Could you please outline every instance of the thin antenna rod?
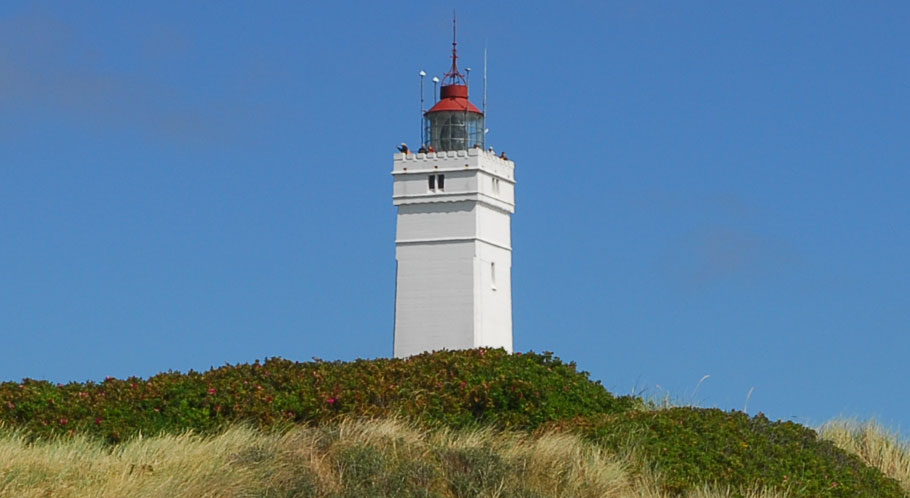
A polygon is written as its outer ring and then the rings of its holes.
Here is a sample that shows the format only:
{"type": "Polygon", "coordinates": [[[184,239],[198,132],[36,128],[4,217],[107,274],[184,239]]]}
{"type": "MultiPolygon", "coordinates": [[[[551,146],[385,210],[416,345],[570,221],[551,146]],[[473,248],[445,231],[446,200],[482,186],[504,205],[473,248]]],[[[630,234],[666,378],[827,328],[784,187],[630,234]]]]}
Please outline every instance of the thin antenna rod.
{"type": "Polygon", "coordinates": [[[467,85],[465,75],[461,74],[458,69],[457,64],[458,57],[457,52],[457,42],[456,33],[457,19],[455,16],[455,11],[453,8],[453,31],[452,56],[451,54],[452,64],[449,71],[443,78],[443,83],[448,82],[449,85],[453,85],[461,83],[467,85]]]}
{"type": "Polygon", "coordinates": [[[487,48],[485,40],[484,51],[484,60],[483,83],[482,112],[482,131],[481,135],[482,149],[486,149],[485,142],[485,138],[487,131],[486,125],[487,107],[487,48]]]}
{"type": "Polygon", "coordinates": [[[421,69],[419,73],[420,79],[420,128],[421,146],[425,145],[425,124],[424,101],[424,77],[426,76],[426,72],[421,69]]]}
{"type": "Polygon", "coordinates": [[[457,19],[456,15],[456,11],[453,7],[453,67],[457,58],[456,48],[457,44],[456,27],[457,19]]]}
{"type": "Polygon", "coordinates": [[[456,30],[457,22],[456,12],[453,8],[453,31],[452,54],[452,68],[451,72],[458,74],[457,65],[457,58],[458,60],[457,51],[457,34],[456,30]]]}

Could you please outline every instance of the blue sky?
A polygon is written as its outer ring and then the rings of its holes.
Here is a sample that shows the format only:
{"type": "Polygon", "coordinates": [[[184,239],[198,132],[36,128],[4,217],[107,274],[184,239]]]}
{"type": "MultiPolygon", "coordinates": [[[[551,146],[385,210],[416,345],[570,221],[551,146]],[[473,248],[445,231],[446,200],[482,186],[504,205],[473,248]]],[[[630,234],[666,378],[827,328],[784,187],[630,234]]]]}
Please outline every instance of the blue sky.
{"type": "Polygon", "coordinates": [[[515,349],[556,352],[620,394],[637,393],[729,409],[742,409],[815,425],[838,415],[876,418],[896,428],[910,429],[910,396],[906,384],[910,329],[910,146],[909,4],[905,2],[636,2],[310,2],[251,4],[225,2],[55,3],[6,1],[0,5],[0,378],[70,381],[199,369],[273,356],[348,360],[391,356],[395,261],[391,169],[395,143],[419,141],[419,69],[438,76],[447,71],[452,7],[458,8],[461,67],[472,67],[472,99],[479,104],[483,46],[489,47],[489,143],[517,161],[517,211],[512,220],[515,349]]]}

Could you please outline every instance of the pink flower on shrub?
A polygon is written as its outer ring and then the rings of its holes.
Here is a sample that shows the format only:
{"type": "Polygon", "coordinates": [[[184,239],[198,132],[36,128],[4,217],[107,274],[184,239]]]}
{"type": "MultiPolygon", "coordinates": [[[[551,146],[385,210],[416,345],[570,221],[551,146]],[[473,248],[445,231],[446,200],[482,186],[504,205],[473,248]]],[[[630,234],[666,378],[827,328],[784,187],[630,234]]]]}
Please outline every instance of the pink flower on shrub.
{"type": "Polygon", "coordinates": [[[60,422],[61,425],[67,425],[68,421],[68,419],[66,418],[61,418],[59,422],[60,422]]]}
{"type": "Polygon", "coordinates": [[[102,423],[103,419],[99,417],[95,419],[95,421],[96,425],[100,425],[102,423]]]}
{"type": "Polygon", "coordinates": [[[210,395],[214,395],[216,392],[215,388],[210,388],[208,391],[210,395]]]}
{"type": "Polygon", "coordinates": [[[335,397],[331,397],[327,399],[326,398],[326,402],[331,405],[332,405],[336,402],[336,398],[335,397]]]}

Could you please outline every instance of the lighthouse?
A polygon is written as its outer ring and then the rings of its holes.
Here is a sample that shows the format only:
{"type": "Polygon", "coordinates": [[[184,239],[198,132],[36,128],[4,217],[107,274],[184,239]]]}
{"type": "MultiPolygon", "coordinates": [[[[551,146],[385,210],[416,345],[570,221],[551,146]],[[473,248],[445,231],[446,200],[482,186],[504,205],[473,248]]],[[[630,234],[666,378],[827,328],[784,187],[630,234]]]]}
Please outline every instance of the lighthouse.
{"type": "Polygon", "coordinates": [[[396,250],[397,265],[393,348],[395,357],[406,357],[428,351],[487,347],[512,349],[511,216],[514,211],[515,163],[485,147],[485,114],[470,101],[467,77],[458,70],[457,44],[453,35],[451,67],[442,79],[436,103],[423,114],[425,146],[418,152],[406,151],[395,154],[393,170],[393,202],[397,209],[396,250]]]}

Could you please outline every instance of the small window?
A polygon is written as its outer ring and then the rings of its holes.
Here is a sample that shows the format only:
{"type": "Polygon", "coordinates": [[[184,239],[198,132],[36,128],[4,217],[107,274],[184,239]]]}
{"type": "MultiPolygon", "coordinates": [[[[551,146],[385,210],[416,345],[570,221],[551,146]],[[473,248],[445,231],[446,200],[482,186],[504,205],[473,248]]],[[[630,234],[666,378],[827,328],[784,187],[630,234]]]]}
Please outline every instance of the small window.
{"type": "Polygon", "coordinates": [[[496,273],[495,262],[491,262],[490,264],[491,278],[491,288],[496,291],[496,273]]]}
{"type": "Polygon", "coordinates": [[[429,175],[428,180],[428,187],[430,191],[434,191],[436,188],[436,176],[434,175],[429,175]]]}
{"type": "Polygon", "coordinates": [[[445,179],[443,174],[440,174],[436,176],[438,177],[437,181],[438,189],[440,190],[444,190],[444,181],[445,179]]]}
{"type": "Polygon", "coordinates": [[[500,180],[497,178],[493,178],[492,180],[493,192],[497,194],[500,192],[500,183],[499,185],[500,180]]]}

